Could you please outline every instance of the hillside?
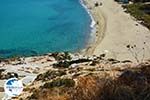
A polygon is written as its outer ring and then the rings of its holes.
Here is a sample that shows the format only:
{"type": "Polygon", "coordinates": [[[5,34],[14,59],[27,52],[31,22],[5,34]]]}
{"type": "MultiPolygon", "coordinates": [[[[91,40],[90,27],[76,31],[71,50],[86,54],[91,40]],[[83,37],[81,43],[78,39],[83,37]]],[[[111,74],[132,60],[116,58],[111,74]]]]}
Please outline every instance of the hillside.
{"type": "MultiPolygon", "coordinates": [[[[53,56],[57,62],[49,66],[49,68],[47,67],[45,71],[39,74],[32,83],[25,86],[24,91],[19,97],[13,98],[13,100],[150,100],[150,62],[149,60],[139,63],[134,63],[130,61],[126,60],[127,61],[120,61],[113,59],[107,59],[106,60],[105,55],[97,56],[85,57],[80,55],[76,55],[76,59],[71,56],[69,56],[73,54],[56,53],[58,54],[54,54],[50,55],[53,56]]],[[[41,72],[40,69],[39,72],[41,72]]]]}

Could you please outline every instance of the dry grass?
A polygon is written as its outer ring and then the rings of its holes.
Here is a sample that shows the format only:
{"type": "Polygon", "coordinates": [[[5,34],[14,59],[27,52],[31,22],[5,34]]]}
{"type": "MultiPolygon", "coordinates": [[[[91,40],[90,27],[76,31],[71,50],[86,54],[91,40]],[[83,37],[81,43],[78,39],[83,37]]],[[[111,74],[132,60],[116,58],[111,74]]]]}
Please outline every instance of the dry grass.
{"type": "Polygon", "coordinates": [[[71,100],[94,100],[98,97],[97,96],[101,90],[102,87],[101,87],[103,83],[101,80],[101,83],[97,77],[89,76],[85,76],[87,77],[80,77],[78,80],[77,86],[75,88],[72,92],[71,94],[70,92],[71,100]]]}
{"type": "Polygon", "coordinates": [[[38,89],[34,91],[33,91],[32,95],[25,99],[26,100],[26,99],[29,100],[70,100],[68,94],[67,96],[67,92],[65,91],[69,91],[67,89],[59,88],[54,88],[52,89],[38,89]]]}
{"type": "Polygon", "coordinates": [[[99,78],[98,76],[94,76],[94,74],[86,76],[78,76],[75,85],[67,87],[64,85],[59,84],[62,83],[67,83],[65,82],[60,81],[55,82],[58,84],[52,86],[55,86],[53,87],[48,87],[42,88],[42,85],[39,89],[35,89],[32,93],[33,93],[29,98],[28,96],[27,100],[150,100],[150,65],[147,65],[143,64],[141,65],[140,65],[136,68],[128,69],[123,71],[121,75],[117,78],[105,78],[107,77],[99,78]]]}

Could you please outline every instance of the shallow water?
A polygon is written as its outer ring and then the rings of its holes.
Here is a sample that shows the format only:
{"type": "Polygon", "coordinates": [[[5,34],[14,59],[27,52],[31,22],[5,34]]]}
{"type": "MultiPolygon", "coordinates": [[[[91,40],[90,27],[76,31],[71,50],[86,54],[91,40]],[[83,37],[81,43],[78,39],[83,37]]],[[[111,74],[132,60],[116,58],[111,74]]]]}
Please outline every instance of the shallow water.
{"type": "Polygon", "coordinates": [[[91,19],[90,17],[84,8],[80,5],[79,0],[0,0],[0,56],[4,57],[17,56],[15,55],[27,56],[31,55],[42,54],[50,52],[71,51],[73,52],[84,48],[90,36],[90,27],[91,19]]]}

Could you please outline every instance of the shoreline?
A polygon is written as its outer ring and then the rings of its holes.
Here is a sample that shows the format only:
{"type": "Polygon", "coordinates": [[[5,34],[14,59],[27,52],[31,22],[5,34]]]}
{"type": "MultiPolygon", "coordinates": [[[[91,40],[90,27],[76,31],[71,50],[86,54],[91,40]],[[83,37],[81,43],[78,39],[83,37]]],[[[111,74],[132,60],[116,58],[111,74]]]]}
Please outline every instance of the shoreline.
{"type": "MultiPolygon", "coordinates": [[[[140,38],[144,40],[143,36],[148,37],[150,37],[150,31],[144,26],[140,24],[130,15],[124,12],[122,6],[121,8],[121,4],[119,4],[113,0],[108,0],[107,2],[104,0],[99,1],[97,0],[79,0],[79,1],[81,4],[87,11],[92,20],[91,25],[91,31],[90,35],[92,35],[89,40],[86,47],[83,49],[75,52],[71,52],[74,54],[78,53],[84,56],[89,56],[96,55],[98,56],[102,54],[109,53],[107,58],[112,58],[120,60],[130,60],[134,61],[136,59],[134,58],[133,58],[129,51],[119,51],[122,49],[126,49],[123,47],[118,45],[122,45],[126,46],[127,44],[132,42],[132,39],[135,43],[136,41],[138,45],[140,45],[142,44],[137,42],[138,40],[133,37],[137,36],[135,35],[138,34],[140,38]],[[110,13],[111,11],[112,10],[112,13],[116,12],[120,13],[120,15],[116,15],[118,14],[116,13],[115,19],[113,16],[110,16],[106,13],[110,13]],[[125,27],[127,26],[126,23],[124,22],[127,22],[130,21],[129,25],[130,24],[136,24],[129,27],[125,27]],[[117,23],[112,23],[112,20],[116,21],[116,20],[120,22],[118,23],[117,24],[120,26],[114,27],[117,23]],[[128,35],[124,38],[126,39],[120,39],[122,34],[122,33],[128,35]],[[124,30],[120,29],[125,25],[126,25],[124,28],[128,29],[129,31],[124,30]],[[123,56],[121,57],[116,57],[116,54],[111,54],[114,53],[115,53],[117,52],[119,56],[123,56]],[[117,17],[126,17],[123,19],[127,19],[127,21],[123,20],[120,18],[117,17]],[[95,2],[98,2],[99,4],[98,6],[95,6],[95,2]],[[113,9],[109,9],[112,8],[113,8],[114,6],[116,11],[113,11],[113,9]],[[94,35],[94,40],[91,41],[90,39],[92,38],[92,40],[94,35]],[[134,33],[132,36],[128,34],[133,33],[134,33]],[[111,4],[113,6],[109,8],[108,8],[111,4]],[[141,31],[141,33],[143,32],[145,34],[139,34],[141,31]],[[114,42],[115,42],[116,44],[111,44],[114,42]],[[117,42],[120,43],[120,44],[119,44],[116,43],[116,42],[117,42]],[[111,49],[115,49],[113,50],[111,52],[111,49]],[[102,4],[101,6],[100,4],[101,2],[102,4]],[[121,43],[122,41],[125,43],[121,43]],[[113,27],[113,28],[114,29],[110,28],[113,27]],[[130,38],[131,42],[129,40],[130,38]],[[125,55],[127,54],[128,52],[128,55],[125,55]],[[131,29],[134,28],[133,30],[131,29]]],[[[45,54],[32,56],[22,57],[21,58],[35,57],[47,55],[48,54],[52,52],[50,52],[45,54]]],[[[150,51],[146,51],[145,54],[148,56],[150,56],[150,51]]],[[[150,41],[148,41],[149,42],[150,44],[150,41]]]]}
{"type": "Polygon", "coordinates": [[[127,60],[136,61],[137,57],[138,59],[138,60],[142,62],[145,58],[145,60],[150,58],[150,48],[147,46],[150,45],[150,30],[144,26],[142,25],[136,20],[130,14],[126,13],[121,4],[119,4],[113,0],[100,0],[102,1],[94,0],[82,0],[84,1],[84,5],[88,8],[88,10],[94,19],[96,23],[95,28],[96,29],[95,32],[91,32],[92,35],[95,35],[95,40],[93,43],[89,43],[86,48],[81,51],[81,55],[82,54],[86,56],[96,55],[98,56],[102,54],[106,54],[106,58],[111,58],[119,60],[127,60]],[[127,48],[127,45],[136,45],[132,52],[127,48]],[[99,5],[97,6],[95,6],[96,1],[99,5]],[[101,6],[100,4],[101,2],[101,6]],[[97,23],[98,21],[98,25],[97,23]]]}
{"type": "Polygon", "coordinates": [[[93,2],[94,1],[86,0],[80,0],[81,4],[86,10],[91,18],[92,22],[91,23],[91,29],[92,27],[90,35],[91,35],[90,39],[91,38],[88,42],[86,48],[80,51],[81,54],[88,56],[93,55],[94,52],[97,46],[97,44],[101,44],[100,43],[104,37],[105,36],[105,32],[106,28],[105,18],[102,12],[103,11],[98,11],[101,6],[100,5],[96,7],[95,6],[93,2]],[[93,39],[94,36],[94,41],[93,39]]]}
{"type": "Polygon", "coordinates": [[[91,18],[92,22],[91,22],[90,26],[92,29],[92,31],[95,27],[96,22],[95,21],[92,14],[91,15],[90,11],[87,6],[85,2],[85,0],[79,0],[80,3],[83,8],[85,8],[85,9],[91,18]]]}

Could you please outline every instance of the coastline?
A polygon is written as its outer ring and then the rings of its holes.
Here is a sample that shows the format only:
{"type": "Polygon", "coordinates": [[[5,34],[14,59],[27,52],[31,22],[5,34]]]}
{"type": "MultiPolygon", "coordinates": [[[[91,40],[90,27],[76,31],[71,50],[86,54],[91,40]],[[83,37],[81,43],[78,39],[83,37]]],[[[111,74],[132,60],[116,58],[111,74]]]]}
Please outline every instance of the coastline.
{"type": "Polygon", "coordinates": [[[89,8],[88,10],[88,7],[85,1],[86,0],[79,0],[80,4],[84,7],[82,8],[86,8],[85,9],[91,18],[92,21],[90,26],[93,30],[95,27],[95,23],[96,25],[95,19],[94,19],[92,14],[91,13],[89,8]]]}
{"type": "MultiPolygon", "coordinates": [[[[85,56],[97,55],[98,56],[102,54],[107,54],[107,58],[112,58],[120,60],[130,60],[134,61],[135,59],[129,51],[127,50],[126,45],[130,44],[134,44],[138,46],[141,46],[143,42],[147,42],[150,43],[150,38],[149,41],[145,40],[149,38],[146,37],[150,37],[150,31],[144,26],[140,24],[132,17],[128,14],[124,12],[124,10],[121,6],[121,4],[119,4],[113,0],[106,0],[108,1],[102,0],[101,1],[95,0],[79,0],[79,1],[81,4],[87,11],[92,20],[91,25],[92,30],[90,34],[92,36],[91,37],[88,42],[86,48],[80,51],[74,52],[71,53],[78,53],[85,56]],[[95,2],[98,2],[99,4],[98,6],[95,6],[95,2]],[[101,2],[102,4],[101,6],[100,4],[101,2]],[[94,36],[94,40],[93,38],[94,36]]],[[[150,49],[148,48],[145,46],[146,49],[149,49],[145,51],[146,58],[150,56],[150,49]]],[[[142,55],[143,51],[138,58],[142,59],[143,53],[142,55]]],[[[136,48],[139,50],[144,47],[140,47],[142,48],[136,48]]],[[[32,56],[35,57],[37,56],[32,56]]]]}
{"type": "Polygon", "coordinates": [[[150,55],[150,49],[148,46],[150,43],[150,33],[149,29],[142,25],[129,14],[124,11],[126,10],[123,9],[121,4],[119,4],[113,0],[100,0],[102,1],[94,0],[83,0],[84,2],[84,4],[88,9],[94,19],[96,23],[95,28],[96,30],[90,34],[95,35],[95,40],[93,43],[89,43],[89,45],[87,45],[87,48],[81,51],[81,54],[88,56],[106,54],[107,59],[108,58],[112,58],[120,60],[127,60],[136,61],[135,57],[136,55],[139,60],[139,61],[143,61],[143,59],[149,59],[150,55]],[[133,52],[132,52],[127,48],[125,47],[128,45],[136,45],[136,48],[133,49],[133,52]],[[95,6],[95,2],[99,3],[100,4],[98,6],[95,6]],[[101,5],[100,5],[101,2],[103,4],[101,5]],[[147,43],[146,45],[143,43],[147,43]],[[97,23],[98,21],[98,25],[97,23]]]}
{"type": "MultiPolygon", "coordinates": [[[[144,53],[146,57],[150,57],[150,51],[148,51],[147,45],[143,45],[143,41],[150,44],[150,32],[147,28],[140,24],[132,17],[128,14],[124,12],[121,6],[112,0],[102,0],[98,2],[102,2],[102,6],[95,7],[95,4],[94,4],[96,0],[83,0],[86,7],[93,21],[95,21],[95,24],[91,23],[91,28],[92,26],[93,30],[91,34],[95,36],[95,40],[92,44],[91,41],[85,50],[81,51],[81,54],[71,55],[72,60],[76,60],[88,58],[94,62],[95,56],[91,55],[96,55],[98,59],[99,55],[105,53],[106,53],[107,57],[116,59],[118,59],[113,62],[117,64],[122,64],[121,61],[130,59],[128,60],[134,61],[135,59],[126,48],[126,45],[131,44],[135,44],[138,46],[135,50],[139,51],[142,49],[141,48],[145,47],[145,51],[144,53]],[[90,56],[89,58],[86,56],[90,56]],[[117,61],[119,58],[119,62],[117,61]]],[[[37,56],[26,57],[22,57],[18,59],[9,59],[9,60],[5,62],[1,62],[0,65],[1,69],[5,69],[8,72],[13,72],[18,73],[19,77],[21,77],[25,85],[29,85],[33,82],[37,75],[48,70],[55,70],[57,69],[53,68],[53,64],[55,64],[60,61],[56,59],[57,57],[61,58],[62,57],[67,57],[62,54],[54,54],[48,53],[48,54],[37,56]]],[[[114,68],[114,65],[110,66],[109,65],[110,61],[105,61],[107,62],[102,63],[102,65],[98,65],[98,67],[104,66],[107,70],[111,68],[114,68]]],[[[77,64],[73,64],[72,63],[71,68],[79,67],[79,65],[77,64]]],[[[140,60],[143,56],[143,52],[138,52],[140,54],[139,58],[140,60]]],[[[123,69],[127,67],[128,67],[125,62],[124,65],[119,69],[123,69]]],[[[0,98],[4,97],[4,92],[0,92],[0,98]]],[[[0,85],[1,85],[2,88],[5,81],[6,80],[0,80],[2,81],[0,85]]],[[[89,68],[89,66],[85,65],[84,68],[89,68]]],[[[136,64],[133,63],[134,67],[137,67],[136,64]]],[[[99,71],[99,67],[97,72],[101,72],[103,71],[99,71]]],[[[90,70],[93,72],[93,69],[90,70]]],[[[113,70],[109,70],[111,71],[110,74],[113,70]]],[[[80,65],[83,66],[83,64],[80,65]]]]}
{"type": "Polygon", "coordinates": [[[98,44],[101,42],[105,35],[106,26],[104,14],[103,15],[102,11],[99,11],[99,8],[102,6],[95,7],[94,2],[91,0],[80,0],[82,6],[86,9],[88,13],[91,18],[92,22],[91,23],[91,29],[92,27],[91,32],[90,34],[92,39],[89,40],[87,45],[85,49],[81,50],[81,52],[80,53],[84,55],[90,56],[91,54],[92,56],[98,44]],[[93,38],[94,36],[94,40],[93,42],[93,38]]]}

